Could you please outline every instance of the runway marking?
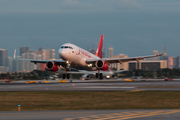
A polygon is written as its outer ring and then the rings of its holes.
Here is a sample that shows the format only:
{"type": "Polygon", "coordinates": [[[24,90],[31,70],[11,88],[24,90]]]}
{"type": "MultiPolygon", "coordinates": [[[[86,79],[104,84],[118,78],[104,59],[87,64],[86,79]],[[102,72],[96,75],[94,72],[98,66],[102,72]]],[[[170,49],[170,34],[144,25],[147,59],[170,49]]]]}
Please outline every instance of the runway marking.
{"type": "Polygon", "coordinates": [[[93,119],[98,120],[105,120],[109,119],[114,120],[123,120],[135,118],[145,117],[159,115],[167,114],[178,113],[180,112],[180,110],[161,110],[157,111],[153,110],[154,111],[136,111],[126,112],[114,113],[106,114],[92,115],[85,117],[68,118],[62,119],[65,120],[95,120],[93,119]]]}
{"type": "Polygon", "coordinates": [[[112,87],[106,86],[107,87],[101,86],[94,86],[88,87],[90,86],[86,87],[75,87],[78,88],[91,88],[89,89],[94,88],[100,88],[98,89],[105,88],[115,88],[118,89],[116,88],[125,89],[132,89],[136,87],[114,87],[110,86],[112,87]]]}
{"type": "Polygon", "coordinates": [[[156,112],[152,112],[142,115],[144,114],[140,114],[136,116],[135,114],[135,116],[132,114],[128,116],[130,117],[126,116],[122,116],[124,117],[119,119],[118,117],[118,120],[132,119],[133,118],[145,117],[158,115],[169,114],[180,112],[180,111],[173,111],[169,112],[161,111],[154,111],[156,112]]]}

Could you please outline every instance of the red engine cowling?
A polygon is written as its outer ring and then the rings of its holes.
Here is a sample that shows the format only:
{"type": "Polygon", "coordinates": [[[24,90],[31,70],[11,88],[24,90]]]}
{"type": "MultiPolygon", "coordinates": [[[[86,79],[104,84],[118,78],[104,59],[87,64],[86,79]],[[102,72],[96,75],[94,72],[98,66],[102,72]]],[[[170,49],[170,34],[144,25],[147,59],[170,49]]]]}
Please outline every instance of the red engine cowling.
{"type": "Polygon", "coordinates": [[[107,63],[101,60],[98,60],[95,64],[96,68],[102,70],[108,70],[108,68],[109,68],[107,63]]]}
{"type": "Polygon", "coordinates": [[[50,61],[46,63],[46,66],[47,70],[51,71],[55,71],[53,72],[58,71],[58,66],[53,62],[50,61]]]}

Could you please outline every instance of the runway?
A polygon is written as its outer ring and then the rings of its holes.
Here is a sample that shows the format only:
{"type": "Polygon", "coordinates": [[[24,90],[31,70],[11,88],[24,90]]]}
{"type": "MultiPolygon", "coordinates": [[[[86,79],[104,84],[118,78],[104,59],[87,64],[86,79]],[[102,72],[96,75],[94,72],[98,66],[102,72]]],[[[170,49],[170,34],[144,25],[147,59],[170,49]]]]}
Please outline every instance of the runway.
{"type": "Polygon", "coordinates": [[[32,111],[14,112],[0,112],[1,120],[26,120],[24,119],[29,120],[31,119],[36,120],[51,120],[49,119],[58,120],[133,120],[145,120],[143,119],[152,120],[179,120],[180,114],[180,110],[178,109],[174,109],[176,110],[86,110],[80,111],[82,110],[66,111],[32,111]]]}
{"type": "Polygon", "coordinates": [[[118,81],[106,82],[102,81],[100,82],[81,82],[63,83],[59,83],[55,82],[51,83],[36,83],[32,84],[20,83],[0,83],[0,91],[2,92],[5,91],[3,92],[13,91],[11,92],[18,91],[180,91],[180,81],[134,81],[130,82],[118,81]]]}

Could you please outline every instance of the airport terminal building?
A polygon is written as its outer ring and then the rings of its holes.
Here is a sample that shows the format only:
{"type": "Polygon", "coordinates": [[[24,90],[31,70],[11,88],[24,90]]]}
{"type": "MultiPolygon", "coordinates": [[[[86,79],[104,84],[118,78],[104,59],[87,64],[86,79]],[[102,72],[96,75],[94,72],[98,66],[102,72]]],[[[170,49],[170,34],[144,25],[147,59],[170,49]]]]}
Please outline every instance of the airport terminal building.
{"type": "Polygon", "coordinates": [[[134,70],[139,69],[149,71],[155,71],[159,69],[167,68],[167,61],[165,60],[157,60],[155,61],[138,61],[140,62],[134,61],[130,61],[129,64],[129,70],[134,70]]]}

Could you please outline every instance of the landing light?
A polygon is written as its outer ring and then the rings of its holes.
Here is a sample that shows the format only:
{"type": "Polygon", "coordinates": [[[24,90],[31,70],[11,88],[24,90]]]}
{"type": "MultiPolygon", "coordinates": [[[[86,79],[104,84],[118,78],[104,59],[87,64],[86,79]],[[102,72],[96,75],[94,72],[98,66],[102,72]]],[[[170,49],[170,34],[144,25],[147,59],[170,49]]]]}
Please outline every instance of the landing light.
{"type": "Polygon", "coordinates": [[[110,76],[109,75],[105,77],[107,77],[109,80],[110,76]]]}
{"type": "Polygon", "coordinates": [[[88,64],[88,67],[92,67],[92,64],[88,64]]]}

